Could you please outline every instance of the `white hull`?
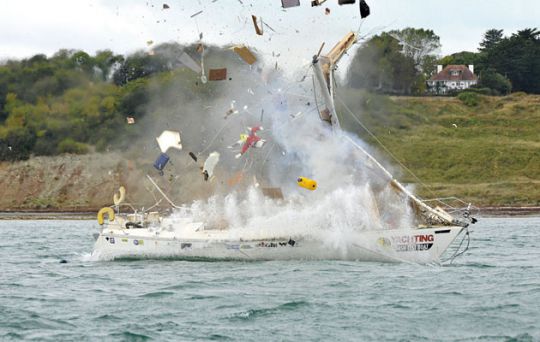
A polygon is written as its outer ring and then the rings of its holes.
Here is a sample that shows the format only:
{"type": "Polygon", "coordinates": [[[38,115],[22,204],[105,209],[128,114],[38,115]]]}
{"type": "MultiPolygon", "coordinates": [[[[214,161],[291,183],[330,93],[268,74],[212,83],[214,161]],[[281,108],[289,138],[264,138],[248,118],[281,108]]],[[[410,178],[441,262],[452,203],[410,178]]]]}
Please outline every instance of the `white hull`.
{"type": "Polygon", "coordinates": [[[348,260],[390,262],[436,263],[464,228],[459,226],[413,229],[379,230],[363,231],[348,235],[348,241],[337,243],[309,236],[265,237],[234,237],[229,230],[204,230],[200,224],[188,223],[180,229],[155,229],[150,228],[128,229],[104,229],[97,238],[93,254],[97,259],[106,260],[121,258],[169,258],[192,259],[243,260],[348,260]]]}

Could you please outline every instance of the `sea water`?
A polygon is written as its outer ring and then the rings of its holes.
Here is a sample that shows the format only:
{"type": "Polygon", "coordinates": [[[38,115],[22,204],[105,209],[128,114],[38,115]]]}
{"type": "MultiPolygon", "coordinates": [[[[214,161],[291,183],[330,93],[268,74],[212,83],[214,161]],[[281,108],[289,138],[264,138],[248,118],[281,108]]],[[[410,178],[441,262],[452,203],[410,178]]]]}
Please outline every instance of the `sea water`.
{"type": "Polygon", "coordinates": [[[200,340],[279,341],[540,341],[540,217],[522,218],[484,218],[471,229],[471,247],[466,254],[445,266],[332,261],[204,262],[173,260],[92,261],[89,257],[93,246],[92,234],[98,231],[96,221],[0,221],[0,340],[89,341],[135,341],[154,340],[187,341],[200,340]]]}

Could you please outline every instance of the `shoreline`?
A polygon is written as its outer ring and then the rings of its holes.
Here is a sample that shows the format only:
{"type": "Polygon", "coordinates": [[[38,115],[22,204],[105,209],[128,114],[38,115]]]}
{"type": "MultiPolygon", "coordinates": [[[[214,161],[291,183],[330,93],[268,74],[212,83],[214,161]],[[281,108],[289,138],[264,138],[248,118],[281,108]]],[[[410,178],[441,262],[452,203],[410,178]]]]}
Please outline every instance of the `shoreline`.
{"type": "MultiPolygon", "coordinates": [[[[61,210],[57,209],[53,210],[29,210],[25,209],[7,210],[0,210],[0,220],[87,220],[96,219],[98,209],[94,210],[90,208],[86,208],[83,210],[61,210]]],[[[480,217],[515,217],[540,215],[540,207],[506,207],[481,207],[476,215],[480,217]]]]}

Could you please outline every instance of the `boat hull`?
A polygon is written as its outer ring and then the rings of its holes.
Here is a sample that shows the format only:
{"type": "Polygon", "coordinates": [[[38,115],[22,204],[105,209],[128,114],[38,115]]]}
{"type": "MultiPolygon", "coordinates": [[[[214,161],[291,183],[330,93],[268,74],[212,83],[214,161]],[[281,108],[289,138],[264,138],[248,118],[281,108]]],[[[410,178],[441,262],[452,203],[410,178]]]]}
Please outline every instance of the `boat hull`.
{"type": "Polygon", "coordinates": [[[109,260],[121,258],[167,258],[190,259],[234,260],[347,260],[390,262],[435,263],[440,261],[441,256],[462,231],[463,227],[454,226],[431,228],[363,231],[348,235],[346,240],[342,239],[338,241],[307,236],[294,236],[283,238],[272,237],[264,238],[232,238],[223,232],[210,233],[206,231],[189,234],[178,234],[141,229],[105,230],[97,237],[93,254],[96,259],[109,260]]]}

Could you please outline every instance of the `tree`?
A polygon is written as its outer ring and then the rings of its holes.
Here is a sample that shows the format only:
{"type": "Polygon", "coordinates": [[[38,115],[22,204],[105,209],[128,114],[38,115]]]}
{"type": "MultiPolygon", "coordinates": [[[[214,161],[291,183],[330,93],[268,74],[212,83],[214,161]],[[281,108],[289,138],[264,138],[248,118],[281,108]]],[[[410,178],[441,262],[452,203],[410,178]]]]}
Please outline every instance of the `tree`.
{"type": "Polygon", "coordinates": [[[480,42],[480,51],[485,51],[490,49],[494,47],[503,40],[503,30],[491,29],[485,32],[482,42],[480,42]]]}
{"type": "Polygon", "coordinates": [[[440,41],[440,37],[435,34],[434,31],[430,30],[410,28],[404,28],[406,29],[390,31],[389,34],[393,37],[398,40],[402,47],[401,52],[407,57],[411,58],[414,62],[415,67],[426,76],[429,76],[432,72],[434,68],[438,53],[441,47],[440,41]]]}
{"type": "Polygon", "coordinates": [[[418,75],[415,65],[414,60],[410,57],[405,56],[402,52],[402,47],[397,39],[386,33],[384,33],[372,38],[358,50],[350,65],[348,82],[351,87],[356,88],[365,88],[374,91],[387,93],[408,94],[412,93],[412,88],[418,75]]]}
{"type": "Polygon", "coordinates": [[[514,91],[522,91],[532,93],[540,93],[540,32],[536,29],[529,28],[517,32],[510,37],[504,38],[495,45],[485,51],[485,66],[493,68],[497,72],[507,77],[511,82],[514,91]]]}
{"type": "Polygon", "coordinates": [[[496,72],[494,68],[488,68],[490,69],[483,70],[480,74],[479,80],[478,87],[483,88],[488,88],[496,91],[497,94],[502,95],[506,95],[510,93],[512,89],[512,85],[510,81],[505,77],[501,74],[496,72]]]}

